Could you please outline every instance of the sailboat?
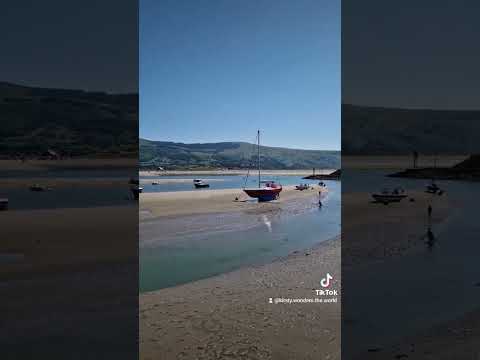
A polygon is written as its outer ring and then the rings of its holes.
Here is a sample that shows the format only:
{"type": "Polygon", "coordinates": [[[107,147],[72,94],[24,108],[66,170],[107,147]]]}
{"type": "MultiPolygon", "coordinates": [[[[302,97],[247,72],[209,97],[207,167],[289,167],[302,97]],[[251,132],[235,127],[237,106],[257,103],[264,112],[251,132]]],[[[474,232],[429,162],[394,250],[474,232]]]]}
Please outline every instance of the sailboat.
{"type": "Polygon", "coordinates": [[[276,184],[274,181],[268,180],[262,181],[261,178],[260,153],[260,130],[258,130],[257,135],[258,173],[258,188],[244,188],[243,191],[249,196],[253,198],[257,198],[259,202],[264,202],[273,200],[278,199],[279,195],[282,190],[282,186],[280,184],[276,184]]]}

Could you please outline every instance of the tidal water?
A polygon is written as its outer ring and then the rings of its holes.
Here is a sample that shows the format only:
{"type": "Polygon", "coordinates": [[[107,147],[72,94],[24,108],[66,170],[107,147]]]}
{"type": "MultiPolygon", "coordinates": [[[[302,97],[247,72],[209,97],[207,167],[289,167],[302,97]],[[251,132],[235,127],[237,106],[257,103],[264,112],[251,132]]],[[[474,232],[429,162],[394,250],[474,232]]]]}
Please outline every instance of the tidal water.
{"type": "Polygon", "coordinates": [[[29,210],[63,208],[84,208],[102,206],[131,205],[133,201],[128,182],[130,178],[136,176],[137,169],[90,169],[86,170],[68,169],[45,171],[5,171],[0,174],[0,198],[9,198],[9,210],[29,210]],[[44,185],[54,184],[58,179],[62,184],[57,186],[52,185],[50,191],[36,192],[30,191],[29,186],[37,183],[44,185]],[[99,185],[94,184],[98,181],[116,181],[117,185],[113,186],[99,185]],[[1,185],[1,180],[7,180],[9,184],[5,186],[1,185]],[[68,184],[68,180],[74,180],[75,184],[68,184]],[[15,185],[17,178],[19,185],[15,185]],[[125,185],[121,185],[123,181],[125,185]]]}
{"type": "MultiPolygon", "coordinates": [[[[254,173],[246,180],[244,175],[220,175],[214,176],[210,175],[200,176],[191,176],[187,175],[175,176],[142,176],[140,179],[144,192],[159,192],[182,191],[196,190],[197,191],[206,191],[209,189],[241,189],[244,185],[247,187],[256,187],[258,184],[258,178],[254,173]],[[211,186],[207,189],[196,189],[193,184],[193,179],[201,179],[211,186]],[[161,183],[157,185],[152,185],[152,182],[160,178],[161,183]]],[[[319,180],[309,180],[303,179],[303,176],[281,175],[274,176],[264,175],[261,180],[272,180],[283,185],[297,185],[301,183],[318,184],[319,180]]]]}
{"type": "Polygon", "coordinates": [[[251,211],[176,217],[143,221],[140,225],[140,291],[145,292],[181,284],[227,272],[246,266],[266,263],[289,254],[295,250],[301,250],[340,234],[341,186],[339,181],[326,181],[329,191],[322,200],[323,206],[319,209],[317,197],[293,201],[286,204],[271,203],[261,204],[262,208],[257,211],[251,211]]]}

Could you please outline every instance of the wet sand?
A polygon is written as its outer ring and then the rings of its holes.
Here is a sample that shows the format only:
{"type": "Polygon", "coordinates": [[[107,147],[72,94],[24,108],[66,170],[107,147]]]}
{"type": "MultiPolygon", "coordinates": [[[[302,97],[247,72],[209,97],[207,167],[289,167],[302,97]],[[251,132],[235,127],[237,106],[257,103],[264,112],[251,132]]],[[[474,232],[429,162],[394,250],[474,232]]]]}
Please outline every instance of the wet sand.
{"type": "Polygon", "coordinates": [[[67,359],[104,358],[129,359],[134,358],[138,348],[134,340],[138,333],[138,323],[136,313],[138,298],[138,207],[134,203],[129,206],[113,206],[97,208],[37,210],[12,210],[0,212],[0,223],[1,235],[0,254],[9,256],[0,257],[0,295],[4,311],[0,328],[0,343],[2,350],[2,359],[35,359],[40,354],[52,359],[67,359]],[[72,354],[72,349],[79,350],[72,354]]]}
{"type": "Polygon", "coordinates": [[[322,243],[313,249],[292,254],[285,258],[263,266],[245,268],[215,277],[140,295],[140,359],[146,359],[273,359],[277,360],[304,359],[340,359],[340,295],[337,303],[269,304],[269,298],[314,298],[320,282],[327,272],[334,276],[333,289],[340,290],[340,239],[336,238],[322,243]]]}
{"type": "MultiPolygon", "coordinates": [[[[238,211],[258,208],[259,204],[246,201],[249,197],[240,189],[223,189],[219,190],[203,190],[153,193],[142,193],[140,196],[140,219],[153,218],[164,216],[200,214],[233,211],[238,211]],[[239,201],[234,201],[237,196],[239,201]]],[[[315,186],[311,189],[302,191],[295,190],[295,186],[284,186],[279,199],[273,202],[260,204],[261,208],[276,206],[275,204],[282,204],[294,199],[318,196],[319,186],[315,186]]],[[[322,187],[322,191],[328,191],[328,189],[322,187]]]]}
{"type": "Polygon", "coordinates": [[[470,312],[459,318],[436,326],[414,336],[408,337],[399,342],[395,345],[380,349],[374,353],[369,353],[368,356],[363,355],[358,358],[358,360],[368,358],[369,360],[392,359],[429,360],[473,359],[478,359],[480,355],[480,307],[477,310],[470,312]]]}
{"type": "Polygon", "coordinates": [[[391,203],[387,205],[372,202],[371,194],[364,192],[342,194],[342,231],[348,238],[343,242],[342,255],[343,266],[348,266],[358,264],[363,264],[405,254],[416,249],[425,250],[425,238],[421,235],[426,233],[428,226],[428,216],[427,209],[429,204],[433,207],[431,222],[433,226],[446,220],[451,212],[452,205],[447,193],[441,196],[429,194],[422,191],[410,191],[407,198],[398,203],[391,203]],[[410,202],[409,198],[414,198],[415,202],[410,202]]]}
{"type": "Polygon", "coordinates": [[[134,260],[137,253],[137,241],[130,241],[137,238],[138,207],[134,205],[128,206],[117,206],[75,209],[21,210],[8,210],[0,213],[0,224],[2,241],[0,247],[0,254],[17,254],[18,261],[11,261],[2,265],[0,269],[0,278],[8,279],[25,275],[32,278],[32,274],[37,275],[42,272],[57,271],[87,267],[91,264],[106,263],[116,261],[134,260]]]}
{"type": "MultiPolygon", "coordinates": [[[[369,193],[351,193],[342,195],[343,216],[342,229],[343,236],[342,251],[342,261],[344,268],[344,279],[349,277],[348,271],[359,273],[363,271],[368,275],[369,265],[375,263],[377,271],[381,273],[383,264],[387,265],[390,259],[411,254],[428,252],[425,234],[429,225],[427,207],[431,203],[433,210],[430,224],[435,234],[435,229],[449,218],[458,205],[449,196],[448,192],[441,196],[429,194],[422,191],[410,191],[408,195],[416,199],[414,203],[404,199],[401,203],[387,205],[370,203],[369,193]]],[[[478,357],[480,349],[477,344],[480,339],[480,310],[434,327],[426,321],[423,324],[426,329],[419,333],[412,333],[394,341],[395,345],[374,342],[373,344],[364,343],[355,359],[436,359],[473,359],[478,357]]],[[[358,322],[362,321],[366,324],[371,318],[355,318],[353,311],[356,305],[352,305],[347,315],[347,328],[343,329],[347,333],[356,327],[360,332],[358,322]]],[[[375,289],[373,285],[364,291],[370,291],[375,289]]],[[[410,265],[406,256],[405,267],[410,265]]],[[[400,326],[392,321],[391,327],[400,326]]],[[[358,311],[366,311],[358,306],[358,311]]],[[[371,333],[374,339],[375,329],[371,333]]],[[[366,328],[367,333],[372,330],[366,328]]],[[[424,287],[428,290],[428,284],[424,287]]]]}
{"type": "MultiPolygon", "coordinates": [[[[313,249],[305,251],[296,251],[287,257],[262,266],[247,267],[225,274],[187,284],[140,294],[140,359],[280,359],[340,359],[340,296],[337,303],[319,304],[269,304],[269,298],[314,298],[316,289],[320,288],[320,281],[328,271],[335,276],[335,289],[340,290],[340,238],[322,242],[313,249]]],[[[242,211],[262,213],[271,209],[286,208],[295,201],[309,198],[318,199],[319,186],[315,186],[312,190],[299,191],[288,185],[283,190],[278,201],[261,204],[241,201],[249,198],[241,190],[237,189],[152,193],[140,194],[140,219],[151,221],[156,217],[178,216],[195,214],[228,213],[242,211]],[[235,197],[239,197],[239,201],[234,201],[235,197]]],[[[329,189],[321,188],[325,193],[329,189]]]]}

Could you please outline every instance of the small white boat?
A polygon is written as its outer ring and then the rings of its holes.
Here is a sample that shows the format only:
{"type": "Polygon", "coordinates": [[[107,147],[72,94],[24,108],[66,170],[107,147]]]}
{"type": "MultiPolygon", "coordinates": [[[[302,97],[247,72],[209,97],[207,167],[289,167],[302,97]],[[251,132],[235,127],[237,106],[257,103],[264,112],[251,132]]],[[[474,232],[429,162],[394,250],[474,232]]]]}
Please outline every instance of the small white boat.
{"type": "Polygon", "coordinates": [[[203,180],[195,181],[194,179],[194,184],[195,188],[206,188],[210,186],[209,184],[202,181],[203,180]]]}
{"type": "Polygon", "coordinates": [[[380,193],[376,193],[372,194],[372,196],[375,200],[376,201],[382,203],[387,204],[391,202],[399,202],[403,199],[407,197],[407,195],[405,194],[403,189],[397,188],[392,191],[385,189],[380,193]]]}

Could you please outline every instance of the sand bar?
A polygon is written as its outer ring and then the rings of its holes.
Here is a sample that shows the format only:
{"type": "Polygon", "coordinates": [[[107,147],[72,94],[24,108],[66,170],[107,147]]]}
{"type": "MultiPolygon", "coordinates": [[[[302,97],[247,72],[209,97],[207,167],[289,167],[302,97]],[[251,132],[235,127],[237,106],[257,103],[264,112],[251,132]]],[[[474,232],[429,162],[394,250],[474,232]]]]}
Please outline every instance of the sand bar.
{"type": "Polygon", "coordinates": [[[284,304],[269,304],[269,298],[314,298],[321,279],[328,272],[334,275],[333,289],[340,290],[340,238],[323,242],[314,249],[297,253],[267,265],[245,268],[229,273],[187,284],[140,295],[140,359],[200,359],[204,360],[225,359],[273,359],[278,360],[305,359],[340,359],[340,295],[337,303],[320,304],[312,303],[284,304]]]}
{"type": "MultiPolygon", "coordinates": [[[[149,218],[156,217],[178,215],[184,215],[233,211],[238,211],[255,208],[259,207],[257,203],[250,203],[245,200],[250,199],[241,189],[221,189],[217,190],[199,190],[171,192],[143,193],[140,196],[140,216],[142,220],[142,214],[148,214],[149,218]],[[234,201],[237,196],[239,201],[234,201]]],[[[295,186],[284,186],[280,196],[280,199],[272,202],[259,204],[262,208],[278,206],[286,202],[294,199],[318,196],[319,186],[314,186],[312,189],[303,191],[295,190],[295,186]]],[[[328,191],[325,187],[322,191],[328,191]]]]}

